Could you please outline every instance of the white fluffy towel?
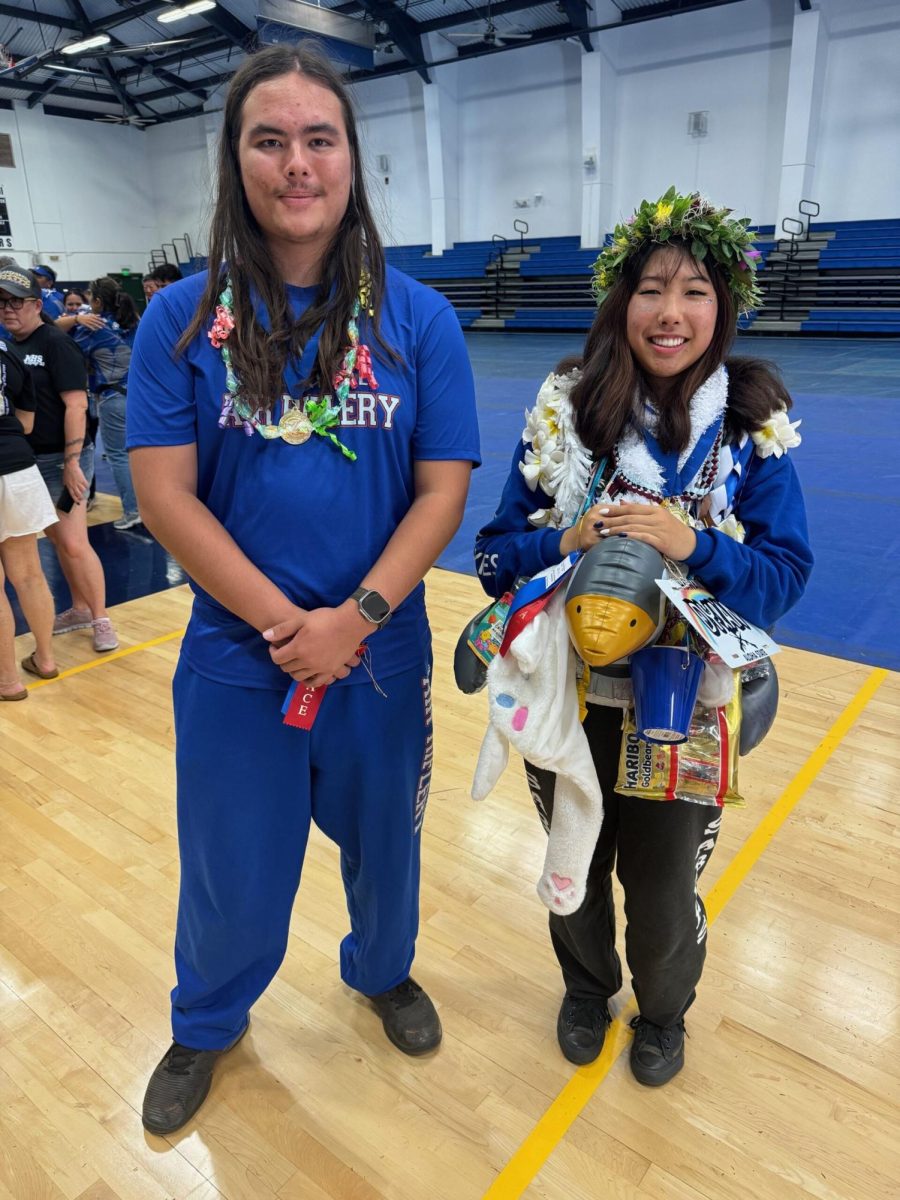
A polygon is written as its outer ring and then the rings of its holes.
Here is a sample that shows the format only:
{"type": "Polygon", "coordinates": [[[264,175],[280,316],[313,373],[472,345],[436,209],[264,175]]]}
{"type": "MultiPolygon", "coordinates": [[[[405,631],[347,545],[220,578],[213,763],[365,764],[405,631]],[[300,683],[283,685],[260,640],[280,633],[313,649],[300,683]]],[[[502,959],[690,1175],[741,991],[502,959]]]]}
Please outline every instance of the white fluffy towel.
{"type": "Polygon", "coordinates": [[[482,801],[491,791],[507,764],[509,742],[527,761],[556,774],[552,821],[543,873],[536,887],[543,902],[551,911],[565,916],[577,910],[584,899],[587,874],[599,834],[603,813],[603,800],[587,739],[579,719],[574,655],[565,615],[565,586],[560,586],[544,610],[514,639],[505,657],[495,656],[487,672],[490,723],[482,743],[472,788],[473,799],[482,801]]]}

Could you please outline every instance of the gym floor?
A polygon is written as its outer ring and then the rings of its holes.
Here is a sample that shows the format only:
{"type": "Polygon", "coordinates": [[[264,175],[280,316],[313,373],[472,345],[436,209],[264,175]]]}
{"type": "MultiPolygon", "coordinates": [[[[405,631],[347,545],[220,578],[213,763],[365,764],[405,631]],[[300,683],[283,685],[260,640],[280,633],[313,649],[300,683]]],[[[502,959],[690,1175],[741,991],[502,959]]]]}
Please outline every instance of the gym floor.
{"type": "MultiPolygon", "coordinates": [[[[897,976],[900,682],[897,426],[900,347],[887,341],[743,340],[739,350],[777,360],[793,395],[805,442],[792,454],[803,479],[818,565],[808,594],[776,630],[781,699],[778,721],[762,746],[740,763],[745,806],[725,811],[719,843],[700,883],[711,927],[705,975],[688,1019],[687,1067],[666,1087],[653,1092],[635,1083],[627,1067],[628,1021],[634,1010],[627,973],[604,1052],[592,1067],[573,1069],[559,1054],[554,1029],[562,990],[535,887],[546,844],[517,760],[481,806],[467,795],[485,724],[485,696],[463,696],[452,686],[452,655],[459,629],[484,600],[471,570],[472,533],[493,510],[528,406],[547,371],[579,338],[482,334],[468,338],[477,377],[485,465],[475,473],[466,524],[427,581],[435,644],[435,770],[424,833],[420,936],[414,974],[436,999],[446,1032],[442,1049],[426,1060],[406,1060],[387,1043],[369,1006],[339,982],[337,948],[348,924],[336,849],[314,830],[283,969],[254,1011],[250,1033],[217,1071],[212,1092],[197,1119],[166,1141],[144,1134],[138,1114],[147,1077],[170,1040],[168,994],[178,879],[170,682],[191,600],[183,573],[144,531],[114,532],[119,503],[104,494],[92,514],[92,537],[104,561],[121,650],[97,657],[85,631],[58,638],[61,676],[31,683],[28,702],[2,706],[0,728],[0,1200],[597,1200],[887,1200],[900,1192],[897,976]]],[[[68,602],[50,551],[46,561],[59,608],[68,602]]],[[[104,464],[100,490],[113,490],[104,464]]]]}

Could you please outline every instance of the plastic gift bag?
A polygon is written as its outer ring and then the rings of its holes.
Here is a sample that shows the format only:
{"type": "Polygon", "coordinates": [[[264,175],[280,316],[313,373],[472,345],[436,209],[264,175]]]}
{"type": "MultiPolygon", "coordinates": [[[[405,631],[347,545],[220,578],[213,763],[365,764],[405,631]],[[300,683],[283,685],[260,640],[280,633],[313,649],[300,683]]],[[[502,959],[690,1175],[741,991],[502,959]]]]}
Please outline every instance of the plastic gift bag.
{"type": "Polygon", "coordinates": [[[711,806],[738,805],[744,803],[738,789],[738,764],[741,713],[740,688],[735,688],[733,698],[726,707],[706,709],[696,705],[686,742],[673,745],[653,744],[638,737],[633,710],[626,711],[616,790],[622,794],[663,801],[678,799],[711,806]]]}

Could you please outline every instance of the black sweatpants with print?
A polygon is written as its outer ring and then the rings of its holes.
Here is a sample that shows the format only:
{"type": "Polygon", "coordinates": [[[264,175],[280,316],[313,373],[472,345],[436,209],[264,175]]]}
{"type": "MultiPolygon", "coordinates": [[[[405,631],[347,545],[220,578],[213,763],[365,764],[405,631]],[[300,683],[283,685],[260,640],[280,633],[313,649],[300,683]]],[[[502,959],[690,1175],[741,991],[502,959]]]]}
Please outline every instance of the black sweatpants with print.
{"type": "MultiPolygon", "coordinates": [[[[696,882],[715,846],[721,819],[720,808],[683,801],[653,801],[615,793],[621,739],[622,709],[589,704],[585,728],[604,798],[604,820],[589,872],[586,897],[581,907],[571,916],[549,915],[550,934],[568,992],[576,997],[606,1000],[618,992],[622,983],[621,964],[615,946],[615,917],[611,876],[614,868],[625,892],[626,955],[640,1012],[647,1020],[662,1026],[674,1024],[692,1004],[705,959],[707,925],[704,907],[696,891],[696,882]]],[[[555,775],[526,763],[528,782],[546,830],[552,817],[555,775]]]]}

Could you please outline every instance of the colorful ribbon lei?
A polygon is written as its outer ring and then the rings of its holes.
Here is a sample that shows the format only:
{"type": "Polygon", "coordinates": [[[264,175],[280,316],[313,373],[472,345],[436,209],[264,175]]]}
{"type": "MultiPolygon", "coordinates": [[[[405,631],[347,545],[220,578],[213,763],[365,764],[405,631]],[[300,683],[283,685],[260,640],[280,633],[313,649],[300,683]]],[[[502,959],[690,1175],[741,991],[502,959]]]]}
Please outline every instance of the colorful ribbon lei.
{"type": "Polygon", "coordinates": [[[268,440],[279,438],[292,445],[302,445],[314,434],[327,439],[351,461],[356,461],[357,453],[342,444],[331,428],[339,423],[341,411],[350,391],[353,375],[370,387],[376,387],[369,348],[359,342],[359,315],[364,304],[368,308],[369,280],[364,276],[352,307],[347,330],[349,345],[333,381],[336,404],[332,404],[330,395],[307,400],[302,410],[293,408],[284,413],[277,425],[263,424],[256,418],[252,409],[241,397],[240,381],[233,367],[227,341],[235,325],[231,281],[227,278],[208,335],[213,347],[220,350],[226,370],[226,409],[242,421],[247,432],[255,431],[268,440]]]}

